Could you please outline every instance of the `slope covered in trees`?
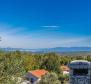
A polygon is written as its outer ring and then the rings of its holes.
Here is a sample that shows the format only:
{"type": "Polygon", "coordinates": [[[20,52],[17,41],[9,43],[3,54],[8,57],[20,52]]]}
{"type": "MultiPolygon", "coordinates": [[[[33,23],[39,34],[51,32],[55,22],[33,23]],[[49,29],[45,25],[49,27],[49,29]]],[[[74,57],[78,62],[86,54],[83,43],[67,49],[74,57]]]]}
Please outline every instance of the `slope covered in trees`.
{"type": "MultiPolygon", "coordinates": [[[[44,69],[50,72],[48,73],[52,73],[51,72],[55,73],[58,77],[60,80],[60,74],[61,76],[61,80],[62,78],[61,72],[60,68],[60,65],[63,64],[67,65],[70,61],[74,60],[78,60],[81,59],[91,61],[91,57],[90,55],[88,56],[73,56],[75,57],[71,56],[61,56],[54,53],[40,54],[32,54],[28,52],[22,52],[18,51],[6,52],[0,51],[0,84],[16,84],[16,81],[11,79],[13,78],[11,77],[23,77],[26,72],[29,71],[39,69],[44,69]]],[[[58,78],[55,76],[54,76],[54,77],[58,78]]],[[[50,76],[49,74],[47,75],[50,76]]]]}

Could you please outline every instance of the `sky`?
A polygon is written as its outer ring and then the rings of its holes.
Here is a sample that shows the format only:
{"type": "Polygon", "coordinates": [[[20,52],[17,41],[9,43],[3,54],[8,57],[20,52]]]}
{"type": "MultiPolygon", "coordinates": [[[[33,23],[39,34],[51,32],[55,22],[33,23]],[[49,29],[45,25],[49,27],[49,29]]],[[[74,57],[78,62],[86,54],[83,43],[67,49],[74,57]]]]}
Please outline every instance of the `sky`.
{"type": "Polygon", "coordinates": [[[91,0],[0,0],[0,34],[1,38],[0,47],[5,47],[22,48],[43,48],[62,47],[87,47],[91,47],[91,0]]]}

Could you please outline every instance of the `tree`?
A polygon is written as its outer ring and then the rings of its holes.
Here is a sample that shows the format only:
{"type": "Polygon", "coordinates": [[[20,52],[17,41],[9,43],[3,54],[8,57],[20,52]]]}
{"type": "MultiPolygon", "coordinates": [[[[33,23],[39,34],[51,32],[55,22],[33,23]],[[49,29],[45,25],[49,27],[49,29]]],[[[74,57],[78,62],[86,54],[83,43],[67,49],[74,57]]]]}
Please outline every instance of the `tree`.
{"type": "Polygon", "coordinates": [[[59,67],[60,69],[60,57],[58,56],[54,53],[47,53],[49,54],[45,54],[43,62],[41,65],[41,68],[43,68],[49,71],[51,71],[59,73],[60,71],[59,67]]]}
{"type": "Polygon", "coordinates": [[[91,62],[91,55],[88,55],[87,58],[87,60],[91,62]]]}
{"type": "Polygon", "coordinates": [[[68,81],[69,77],[68,75],[59,74],[59,79],[61,82],[61,84],[66,84],[63,82],[68,81]]]}
{"type": "Polygon", "coordinates": [[[21,77],[25,72],[25,70],[23,66],[23,59],[22,58],[18,59],[20,58],[16,58],[15,54],[9,53],[11,52],[7,53],[3,52],[5,53],[1,55],[0,58],[0,83],[3,84],[14,84],[14,81],[16,80],[12,80],[12,77],[21,77]]]}
{"type": "Polygon", "coordinates": [[[31,55],[28,55],[24,56],[24,58],[23,65],[26,71],[35,70],[35,69],[39,69],[39,65],[37,61],[39,61],[35,58],[37,57],[32,55],[30,56],[31,55]]]}
{"type": "Polygon", "coordinates": [[[50,72],[52,73],[48,73],[42,77],[38,84],[60,84],[60,81],[59,81],[56,73],[50,72]]]}

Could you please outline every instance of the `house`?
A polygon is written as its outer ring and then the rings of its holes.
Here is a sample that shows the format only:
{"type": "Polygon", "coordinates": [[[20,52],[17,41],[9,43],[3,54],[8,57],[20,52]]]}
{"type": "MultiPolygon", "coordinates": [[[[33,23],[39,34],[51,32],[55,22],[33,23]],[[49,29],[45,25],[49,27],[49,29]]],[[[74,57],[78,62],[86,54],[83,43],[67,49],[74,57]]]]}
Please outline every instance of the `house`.
{"type": "Polygon", "coordinates": [[[71,69],[67,68],[69,67],[65,65],[61,65],[60,68],[63,75],[69,75],[69,70],[71,69]]]}
{"type": "Polygon", "coordinates": [[[40,81],[42,76],[43,76],[47,73],[49,72],[43,69],[41,70],[37,70],[29,71],[26,75],[27,80],[28,80],[33,84],[35,84],[40,81]]]}

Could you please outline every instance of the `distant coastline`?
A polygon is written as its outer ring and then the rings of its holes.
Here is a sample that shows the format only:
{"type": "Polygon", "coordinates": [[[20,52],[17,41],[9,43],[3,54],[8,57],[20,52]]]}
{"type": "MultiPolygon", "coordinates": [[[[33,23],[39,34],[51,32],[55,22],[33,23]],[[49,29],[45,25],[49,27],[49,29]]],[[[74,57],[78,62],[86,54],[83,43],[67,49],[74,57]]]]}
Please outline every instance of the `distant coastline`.
{"type": "Polygon", "coordinates": [[[63,52],[69,53],[67,52],[71,53],[69,52],[73,53],[71,52],[75,53],[73,52],[77,53],[75,52],[81,53],[82,52],[86,53],[91,52],[91,47],[57,47],[53,48],[43,48],[35,49],[21,48],[0,48],[1,50],[6,51],[17,51],[15,50],[23,51],[27,51],[35,53],[46,53],[50,52],[61,53],[65,53],[63,52]]]}

